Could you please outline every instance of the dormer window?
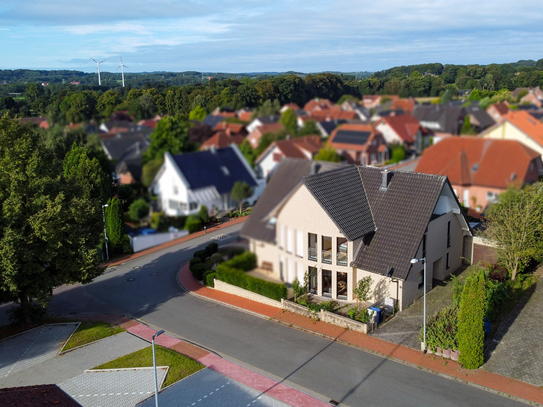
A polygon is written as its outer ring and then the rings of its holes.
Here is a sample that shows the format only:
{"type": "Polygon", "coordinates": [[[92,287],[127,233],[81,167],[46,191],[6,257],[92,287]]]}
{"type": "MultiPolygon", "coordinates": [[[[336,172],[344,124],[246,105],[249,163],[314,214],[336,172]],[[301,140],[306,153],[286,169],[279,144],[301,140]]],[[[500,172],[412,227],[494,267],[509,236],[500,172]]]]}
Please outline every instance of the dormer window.
{"type": "Polygon", "coordinates": [[[225,166],[221,166],[220,168],[224,175],[226,176],[230,175],[230,173],[227,167],[225,166]]]}
{"type": "Polygon", "coordinates": [[[511,173],[511,179],[513,182],[516,178],[516,174],[515,173],[511,173]]]}
{"type": "Polygon", "coordinates": [[[479,164],[477,163],[475,163],[472,168],[472,172],[476,172],[478,170],[479,166],[479,164]]]}

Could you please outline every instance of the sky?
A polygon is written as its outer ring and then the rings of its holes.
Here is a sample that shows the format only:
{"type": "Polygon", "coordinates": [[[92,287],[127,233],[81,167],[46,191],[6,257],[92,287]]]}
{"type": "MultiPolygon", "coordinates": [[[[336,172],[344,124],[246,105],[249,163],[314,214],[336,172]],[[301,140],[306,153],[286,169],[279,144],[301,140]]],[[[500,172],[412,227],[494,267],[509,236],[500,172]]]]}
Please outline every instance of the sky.
{"type": "Polygon", "coordinates": [[[97,69],[91,57],[98,61],[105,60],[100,71],[116,72],[121,57],[129,72],[181,71],[222,72],[308,72],[339,71],[343,72],[376,71],[402,65],[436,62],[458,64],[482,64],[514,62],[523,59],[542,59],[543,55],[539,42],[542,32],[543,8],[538,0],[379,0],[314,0],[310,1],[282,0],[265,1],[255,0],[228,1],[224,0],[0,0],[0,69],[65,69],[91,72],[97,69]]]}

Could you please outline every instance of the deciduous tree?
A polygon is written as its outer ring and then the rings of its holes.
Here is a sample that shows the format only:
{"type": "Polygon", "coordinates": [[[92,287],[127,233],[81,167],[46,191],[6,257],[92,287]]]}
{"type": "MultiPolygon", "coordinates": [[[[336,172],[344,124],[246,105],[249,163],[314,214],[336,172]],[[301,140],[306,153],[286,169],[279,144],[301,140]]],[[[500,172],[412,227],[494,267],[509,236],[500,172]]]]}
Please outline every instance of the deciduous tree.
{"type": "Polygon", "coordinates": [[[251,187],[245,182],[241,181],[235,182],[231,192],[231,198],[234,200],[239,202],[239,210],[241,215],[243,201],[251,196],[253,192],[251,187]]]}

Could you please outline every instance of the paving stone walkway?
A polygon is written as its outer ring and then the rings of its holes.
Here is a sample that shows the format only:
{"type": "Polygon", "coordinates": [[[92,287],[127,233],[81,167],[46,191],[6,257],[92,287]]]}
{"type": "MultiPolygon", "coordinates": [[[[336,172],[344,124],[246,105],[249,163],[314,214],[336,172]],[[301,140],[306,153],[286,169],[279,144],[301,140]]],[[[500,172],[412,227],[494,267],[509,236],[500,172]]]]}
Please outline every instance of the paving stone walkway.
{"type": "Polygon", "coordinates": [[[488,361],[482,368],[488,371],[517,379],[539,386],[543,386],[543,327],[542,323],[543,319],[543,279],[539,278],[534,291],[525,304],[521,302],[504,322],[494,337],[492,342],[486,350],[486,357],[488,361]]]}
{"type": "MultiPolygon", "coordinates": [[[[84,407],[131,407],[154,394],[154,373],[153,368],[137,368],[131,369],[89,370],[80,375],[59,384],[57,385],[80,404],[84,407]]],[[[167,373],[168,367],[157,367],[158,386],[161,387],[167,373]]]]}
{"type": "MultiPolygon", "coordinates": [[[[206,407],[225,407],[234,406],[269,407],[288,407],[288,405],[264,394],[261,392],[229,378],[210,369],[204,369],[187,378],[170,386],[159,393],[159,404],[166,406],[193,407],[191,406],[206,407]]],[[[137,405],[137,407],[155,407],[155,402],[154,395],[146,400],[137,405]]]]}
{"type": "Polygon", "coordinates": [[[66,341],[77,328],[78,323],[68,323],[64,324],[45,325],[26,332],[17,336],[0,341],[0,378],[3,379],[53,358],[58,354],[66,341]]]}

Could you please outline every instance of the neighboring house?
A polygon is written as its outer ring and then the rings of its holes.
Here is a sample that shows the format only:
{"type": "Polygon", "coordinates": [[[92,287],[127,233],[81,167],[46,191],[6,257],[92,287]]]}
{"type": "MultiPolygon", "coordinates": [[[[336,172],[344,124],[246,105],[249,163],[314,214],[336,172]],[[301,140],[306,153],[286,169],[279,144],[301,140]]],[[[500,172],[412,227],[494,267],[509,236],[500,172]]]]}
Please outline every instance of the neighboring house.
{"type": "Polygon", "coordinates": [[[409,149],[415,148],[415,144],[420,144],[422,138],[427,137],[429,133],[422,127],[417,119],[409,113],[397,116],[392,116],[384,117],[374,124],[374,128],[382,134],[388,144],[402,144],[409,149]]]}
{"type": "Polygon", "coordinates": [[[465,107],[466,115],[470,117],[470,123],[472,127],[478,133],[495,124],[496,121],[488,114],[486,110],[476,104],[472,104],[465,107]]]}
{"type": "Polygon", "coordinates": [[[258,126],[252,131],[250,133],[246,138],[248,142],[252,147],[253,149],[257,148],[263,135],[267,133],[276,133],[280,131],[285,129],[284,124],[277,122],[271,123],[258,126]]]}
{"type": "Polygon", "coordinates": [[[202,120],[201,124],[210,126],[211,128],[215,128],[214,127],[225,119],[225,117],[218,115],[209,114],[202,120]]]}
{"type": "Polygon", "coordinates": [[[391,109],[396,110],[402,110],[406,113],[412,113],[413,110],[417,103],[415,99],[411,97],[404,99],[397,99],[393,101],[391,105],[391,109]]]}
{"type": "Polygon", "coordinates": [[[539,97],[537,95],[533,90],[530,90],[528,94],[523,97],[519,102],[521,104],[528,104],[533,105],[538,107],[536,108],[541,108],[543,104],[543,100],[539,97]]]}
{"type": "Polygon", "coordinates": [[[463,136],[446,139],[426,149],[417,166],[416,172],[441,175],[447,176],[456,194],[465,206],[476,210],[480,212],[486,208],[488,204],[493,203],[498,195],[506,190],[510,185],[520,186],[538,181],[539,173],[543,167],[539,153],[514,140],[494,140],[463,136]]]}
{"type": "Polygon", "coordinates": [[[417,105],[413,110],[413,116],[415,116],[422,126],[432,131],[438,139],[453,135],[459,135],[465,118],[465,110],[462,106],[452,105],[445,105],[437,104],[435,105],[417,105]]]}
{"type": "Polygon", "coordinates": [[[345,120],[328,120],[330,121],[326,121],[316,122],[316,126],[320,133],[322,137],[327,138],[330,136],[333,131],[334,130],[340,125],[347,123],[347,121],[345,120]]]}
{"type": "Polygon", "coordinates": [[[388,159],[388,149],[386,141],[382,134],[369,125],[361,124],[345,124],[335,129],[332,133],[329,140],[329,145],[336,150],[338,154],[342,155],[347,162],[351,164],[372,165],[383,165],[388,159]]]}
{"type": "Polygon", "coordinates": [[[270,176],[281,161],[286,158],[296,158],[308,160],[312,160],[314,156],[318,153],[322,146],[319,136],[315,135],[285,140],[279,140],[272,143],[255,161],[255,165],[257,169],[257,173],[260,178],[266,178],[270,176]]]}
{"type": "Polygon", "coordinates": [[[157,198],[159,207],[167,216],[183,216],[197,213],[200,207],[204,205],[211,211],[226,211],[237,207],[238,203],[231,198],[230,193],[236,181],[243,181],[253,188],[253,195],[244,201],[251,203],[257,200],[265,186],[265,180],[258,180],[253,170],[236,145],[232,145],[226,148],[173,155],[167,152],[164,157],[164,163],[155,178],[149,189],[157,198]]]}
{"type": "Polygon", "coordinates": [[[516,100],[520,94],[522,92],[531,90],[529,89],[531,88],[522,87],[521,88],[517,88],[513,91],[511,92],[511,96],[516,100]]]}
{"type": "Polygon", "coordinates": [[[382,118],[387,117],[403,115],[405,112],[402,110],[382,109],[376,109],[375,113],[371,116],[370,120],[372,123],[376,122],[382,118]]]}
{"type": "Polygon", "coordinates": [[[247,131],[249,134],[253,132],[257,127],[265,125],[272,124],[279,122],[279,121],[281,117],[280,115],[272,115],[270,116],[266,116],[258,117],[251,121],[246,127],[247,131]]]}
{"type": "Polygon", "coordinates": [[[121,184],[130,184],[139,182],[141,180],[142,168],[142,156],[149,146],[149,142],[145,133],[139,132],[127,132],[125,133],[118,133],[114,135],[108,134],[101,135],[100,139],[100,143],[105,153],[109,159],[116,162],[115,169],[115,173],[118,180],[121,184]]]}
{"type": "Polygon", "coordinates": [[[478,137],[484,138],[495,139],[518,140],[529,148],[534,150],[543,156],[543,124],[526,111],[519,110],[519,111],[512,110],[502,117],[502,122],[498,123],[479,134],[478,137]]]}
{"type": "Polygon", "coordinates": [[[424,294],[422,263],[411,264],[411,259],[425,257],[427,261],[427,289],[432,289],[434,280],[443,280],[462,265],[462,258],[472,261],[472,234],[452,189],[446,177],[408,172],[392,172],[375,168],[349,165],[335,167],[319,162],[308,163],[297,160],[284,160],[273,175],[266,189],[239,234],[249,239],[249,247],[257,256],[258,266],[272,270],[276,277],[290,284],[296,279],[303,281],[307,272],[310,291],[317,296],[351,302],[355,301],[354,289],[360,279],[369,275],[372,279],[372,301],[390,298],[402,310],[424,294]]]}
{"type": "Polygon", "coordinates": [[[364,95],[361,103],[365,108],[369,109],[373,109],[387,102],[394,103],[400,97],[397,95],[364,95]]]}
{"type": "Polygon", "coordinates": [[[200,149],[201,151],[206,150],[213,148],[223,148],[228,146],[232,144],[240,145],[244,142],[245,137],[239,134],[233,134],[232,135],[228,128],[227,130],[220,130],[215,132],[211,137],[201,144],[200,149]]]}
{"type": "Polygon", "coordinates": [[[282,113],[289,109],[291,109],[295,112],[299,111],[300,109],[300,107],[295,103],[290,103],[283,105],[280,110],[280,113],[282,113]]]}
{"type": "Polygon", "coordinates": [[[329,110],[334,105],[330,100],[326,99],[318,98],[314,98],[308,102],[304,105],[303,110],[309,113],[316,111],[329,110]]]}
{"type": "Polygon", "coordinates": [[[238,123],[221,122],[217,124],[214,128],[215,131],[223,130],[228,132],[231,135],[240,135],[244,137],[247,136],[248,133],[246,129],[244,124],[238,123]]]}
{"type": "Polygon", "coordinates": [[[499,102],[489,106],[486,111],[490,116],[496,123],[501,121],[504,116],[508,113],[509,109],[509,108],[508,104],[500,102],[499,102]]]}

